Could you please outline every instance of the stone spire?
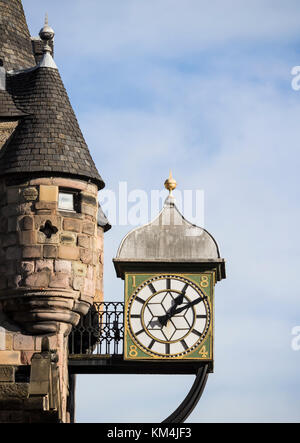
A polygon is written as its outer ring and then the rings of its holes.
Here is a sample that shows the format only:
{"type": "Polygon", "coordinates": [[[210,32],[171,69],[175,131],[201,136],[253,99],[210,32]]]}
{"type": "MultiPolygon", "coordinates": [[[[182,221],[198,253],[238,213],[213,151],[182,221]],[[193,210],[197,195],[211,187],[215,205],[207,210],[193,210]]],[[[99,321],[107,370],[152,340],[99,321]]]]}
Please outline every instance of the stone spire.
{"type": "Polygon", "coordinates": [[[0,57],[3,61],[4,66],[7,71],[29,68],[35,65],[35,61],[32,49],[32,44],[22,4],[21,0],[0,0],[0,57]]]}

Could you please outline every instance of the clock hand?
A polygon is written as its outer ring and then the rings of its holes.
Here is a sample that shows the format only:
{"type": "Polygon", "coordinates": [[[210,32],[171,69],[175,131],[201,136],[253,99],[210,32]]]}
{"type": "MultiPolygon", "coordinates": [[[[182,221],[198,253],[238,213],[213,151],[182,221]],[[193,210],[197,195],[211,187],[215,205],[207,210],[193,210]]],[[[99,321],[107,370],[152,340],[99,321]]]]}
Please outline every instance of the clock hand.
{"type": "Polygon", "coordinates": [[[162,326],[166,326],[167,323],[169,319],[173,316],[175,311],[176,311],[178,305],[182,304],[185,293],[185,291],[184,290],[181,294],[174,299],[174,304],[165,315],[158,317],[158,319],[162,326]]]}
{"type": "Polygon", "coordinates": [[[188,303],[182,307],[178,308],[177,308],[175,304],[171,309],[166,315],[158,317],[158,319],[162,326],[166,326],[168,321],[175,315],[176,315],[193,306],[198,304],[208,298],[207,297],[206,295],[205,297],[201,297],[193,301],[188,303]]]}
{"type": "Polygon", "coordinates": [[[190,302],[184,306],[175,310],[173,315],[174,315],[178,314],[191,307],[198,304],[203,301],[207,299],[208,298],[206,295],[205,297],[201,297],[191,302],[190,302]]]}

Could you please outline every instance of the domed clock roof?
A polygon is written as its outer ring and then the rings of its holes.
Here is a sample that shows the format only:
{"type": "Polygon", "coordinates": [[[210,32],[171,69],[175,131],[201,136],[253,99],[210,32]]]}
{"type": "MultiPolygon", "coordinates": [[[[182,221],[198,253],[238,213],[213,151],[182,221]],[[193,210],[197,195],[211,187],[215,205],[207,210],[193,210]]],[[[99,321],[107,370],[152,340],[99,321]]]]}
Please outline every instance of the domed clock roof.
{"type": "Polygon", "coordinates": [[[182,271],[185,266],[190,270],[199,270],[205,262],[221,269],[219,273],[221,278],[225,278],[225,265],[224,260],[220,258],[220,253],[217,243],[211,234],[206,230],[191,223],[185,219],[176,206],[172,191],[177,184],[171,176],[164,185],[170,190],[170,194],[166,200],[163,208],[157,218],[144,226],[135,228],[124,237],[119,248],[114,262],[118,276],[122,277],[124,271],[138,270],[150,266],[155,270],[159,267],[164,272],[162,266],[169,267],[171,265],[173,268],[182,271]]]}

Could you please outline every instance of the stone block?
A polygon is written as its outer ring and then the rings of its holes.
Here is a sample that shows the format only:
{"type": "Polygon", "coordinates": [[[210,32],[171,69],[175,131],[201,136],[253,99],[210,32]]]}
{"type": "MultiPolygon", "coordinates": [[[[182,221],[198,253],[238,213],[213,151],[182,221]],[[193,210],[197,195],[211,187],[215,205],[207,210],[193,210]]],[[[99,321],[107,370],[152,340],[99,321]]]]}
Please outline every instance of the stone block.
{"type": "Polygon", "coordinates": [[[84,290],[83,288],[84,293],[91,295],[89,296],[94,296],[95,292],[95,282],[87,278],[85,278],[84,285],[84,290]]]}
{"type": "Polygon", "coordinates": [[[69,246],[60,246],[58,249],[58,258],[69,260],[79,260],[79,256],[80,257],[78,248],[69,246]]]}
{"type": "Polygon", "coordinates": [[[88,264],[92,263],[93,258],[93,254],[91,250],[89,249],[82,249],[81,247],[80,252],[80,258],[81,260],[84,264],[88,264]]]}
{"type": "Polygon", "coordinates": [[[20,229],[23,231],[32,230],[33,230],[34,226],[33,218],[29,216],[24,216],[19,222],[20,229]]]}
{"type": "Polygon", "coordinates": [[[0,366],[0,382],[7,382],[7,383],[11,382],[11,383],[15,381],[15,368],[12,366],[0,366]]]}
{"type": "Polygon", "coordinates": [[[69,288],[69,274],[61,273],[61,272],[51,276],[50,280],[49,287],[54,288],[60,288],[64,289],[69,288]]]}
{"type": "Polygon", "coordinates": [[[61,233],[60,240],[61,244],[66,245],[74,245],[75,247],[76,241],[76,236],[75,234],[67,233],[63,233],[62,235],[61,233]]]}
{"type": "Polygon", "coordinates": [[[36,246],[24,246],[23,249],[22,254],[23,258],[41,258],[42,256],[42,250],[41,246],[36,246]]]}
{"type": "Polygon", "coordinates": [[[97,303],[102,303],[104,299],[104,296],[102,291],[98,290],[95,291],[95,295],[94,302],[97,303]]]}
{"type": "Polygon", "coordinates": [[[37,260],[35,266],[35,268],[36,272],[40,272],[44,270],[47,271],[47,270],[51,272],[52,274],[53,270],[53,260],[37,260]]]}
{"type": "Polygon", "coordinates": [[[85,277],[87,273],[87,265],[86,265],[82,263],[74,262],[72,265],[73,270],[74,274],[74,275],[78,276],[85,277]]]}
{"type": "Polygon", "coordinates": [[[90,205],[96,207],[97,209],[97,198],[93,195],[82,192],[81,195],[81,202],[84,204],[90,205]]]}
{"type": "Polygon", "coordinates": [[[42,202],[37,202],[35,203],[35,207],[37,211],[52,211],[56,209],[57,207],[57,203],[55,202],[40,201],[42,202]]]}
{"type": "Polygon", "coordinates": [[[34,288],[38,288],[42,289],[48,287],[49,285],[50,277],[48,272],[44,271],[40,272],[31,274],[25,278],[24,285],[24,286],[34,288]]]}
{"type": "Polygon", "coordinates": [[[21,245],[33,245],[37,243],[37,233],[38,232],[34,231],[26,230],[28,231],[23,231],[19,232],[19,241],[21,245]]]}
{"type": "Polygon", "coordinates": [[[97,213],[97,208],[94,207],[89,205],[85,204],[82,203],[81,207],[81,211],[82,213],[90,216],[94,218],[96,217],[97,213]]]}
{"type": "Polygon", "coordinates": [[[49,245],[45,245],[43,248],[43,254],[44,258],[57,258],[57,247],[55,246],[49,245]]]}
{"type": "Polygon", "coordinates": [[[90,242],[90,237],[83,235],[78,235],[77,241],[79,246],[83,248],[88,249],[90,248],[91,240],[90,242]]]}
{"type": "Polygon", "coordinates": [[[35,348],[34,337],[32,336],[20,334],[16,334],[14,335],[13,344],[13,349],[16,351],[20,350],[27,351],[34,351],[35,348]]]}
{"type": "Polygon", "coordinates": [[[11,412],[7,417],[10,423],[12,422],[15,423],[20,421],[20,417],[18,413],[22,411],[22,416],[23,414],[24,400],[26,400],[28,393],[28,383],[1,383],[0,386],[1,418],[2,416],[2,412],[11,412]]]}
{"type": "Polygon", "coordinates": [[[65,231],[76,232],[81,232],[81,228],[82,224],[80,220],[78,220],[70,218],[65,218],[63,222],[63,228],[65,231]]]}
{"type": "Polygon", "coordinates": [[[57,202],[58,200],[58,187],[56,186],[50,186],[40,185],[40,192],[39,199],[40,201],[51,202],[57,202]]]}
{"type": "Polygon", "coordinates": [[[21,356],[20,352],[16,351],[0,351],[0,365],[20,365],[21,363],[21,356]]]}
{"type": "Polygon", "coordinates": [[[84,280],[86,280],[82,277],[74,277],[73,282],[73,289],[77,291],[79,291],[83,288],[84,284],[84,280]]]}
{"type": "Polygon", "coordinates": [[[19,272],[20,272],[25,275],[27,275],[34,272],[35,265],[33,261],[27,262],[29,261],[25,261],[21,262],[18,268],[19,272]]]}
{"type": "Polygon", "coordinates": [[[86,277],[91,280],[94,280],[94,268],[95,270],[94,266],[88,266],[87,271],[87,273],[86,277]]]}
{"type": "Polygon", "coordinates": [[[7,203],[10,204],[17,203],[19,200],[20,193],[20,189],[18,188],[7,188],[7,203]]]}
{"type": "Polygon", "coordinates": [[[66,273],[70,275],[71,273],[72,268],[72,264],[70,261],[64,260],[55,260],[55,272],[59,272],[66,273]]]}
{"type": "Polygon", "coordinates": [[[13,348],[13,340],[14,334],[10,333],[9,334],[6,330],[5,337],[5,350],[12,350],[13,348]]]}
{"type": "Polygon", "coordinates": [[[82,232],[89,235],[95,235],[96,225],[97,224],[90,222],[86,222],[88,223],[84,223],[82,228],[82,232]]]}

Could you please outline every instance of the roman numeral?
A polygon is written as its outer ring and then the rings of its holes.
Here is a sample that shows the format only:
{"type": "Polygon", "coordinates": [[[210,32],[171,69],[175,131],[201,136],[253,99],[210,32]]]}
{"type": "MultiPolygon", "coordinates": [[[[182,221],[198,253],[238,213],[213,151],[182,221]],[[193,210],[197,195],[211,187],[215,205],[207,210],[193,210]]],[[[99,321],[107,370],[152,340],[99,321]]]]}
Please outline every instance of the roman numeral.
{"type": "Polygon", "coordinates": [[[137,296],[135,299],[135,301],[139,301],[137,302],[144,304],[144,300],[137,296]]]}
{"type": "Polygon", "coordinates": [[[148,349],[152,349],[153,345],[154,347],[155,342],[154,338],[149,345],[148,348],[148,349]]]}
{"type": "Polygon", "coordinates": [[[145,332],[144,329],[142,329],[134,334],[137,336],[141,334],[141,333],[145,332]]]}
{"type": "Polygon", "coordinates": [[[195,329],[193,329],[192,332],[198,336],[201,337],[202,334],[200,332],[195,329]]]}
{"type": "Polygon", "coordinates": [[[151,291],[153,294],[156,293],[156,289],[154,287],[152,283],[151,282],[148,286],[151,291]]]}
{"type": "Polygon", "coordinates": [[[201,319],[206,318],[207,318],[207,315],[196,315],[196,318],[203,318],[201,319]]]}
{"type": "Polygon", "coordinates": [[[171,289],[171,279],[169,278],[167,279],[166,280],[166,289],[169,289],[167,290],[171,289]]]}
{"type": "Polygon", "coordinates": [[[189,285],[190,284],[186,283],[182,291],[183,296],[185,294],[187,289],[189,285]]]}
{"type": "Polygon", "coordinates": [[[184,340],[181,340],[181,343],[185,350],[189,349],[188,348],[188,346],[184,340]]]}
{"type": "Polygon", "coordinates": [[[165,348],[166,348],[165,351],[166,354],[170,354],[170,343],[166,343],[165,348]]]}
{"type": "Polygon", "coordinates": [[[140,315],[138,314],[133,314],[132,313],[131,318],[135,319],[140,318],[140,315]]]}

